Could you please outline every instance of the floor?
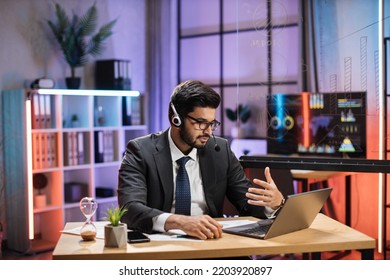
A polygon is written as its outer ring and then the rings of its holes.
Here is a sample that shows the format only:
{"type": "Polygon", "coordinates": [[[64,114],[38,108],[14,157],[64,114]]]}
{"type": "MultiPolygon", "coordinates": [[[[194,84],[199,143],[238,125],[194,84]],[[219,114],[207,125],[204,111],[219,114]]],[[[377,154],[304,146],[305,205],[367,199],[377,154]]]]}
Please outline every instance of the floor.
{"type": "Polygon", "coordinates": [[[42,252],[43,253],[29,254],[22,254],[5,250],[5,251],[2,252],[2,256],[0,256],[0,259],[5,260],[51,260],[52,258],[52,251],[42,252]]]}
{"type": "MultiPolygon", "coordinates": [[[[0,254],[0,259],[7,260],[52,260],[52,251],[50,251],[28,255],[24,255],[13,252],[3,251],[1,256],[0,254]]],[[[324,259],[348,260],[360,260],[360,253],[357,251],[352,251],[346,254],[336,253],[338,252],[332,253],[324,253],[323,256],[324,259]]],[[[296,255],[291,254],[291,255],[266,256],[256,256],[256,259],[261,259],[282,260],[298,260],[302,259],[302,255],[296,255]]],[[[383,255],[375,252],[374,259],[377,260],[383,260],[383,255]]],[[[388,254],[388,259],[390,259],[390,254],[388,254]]]]}

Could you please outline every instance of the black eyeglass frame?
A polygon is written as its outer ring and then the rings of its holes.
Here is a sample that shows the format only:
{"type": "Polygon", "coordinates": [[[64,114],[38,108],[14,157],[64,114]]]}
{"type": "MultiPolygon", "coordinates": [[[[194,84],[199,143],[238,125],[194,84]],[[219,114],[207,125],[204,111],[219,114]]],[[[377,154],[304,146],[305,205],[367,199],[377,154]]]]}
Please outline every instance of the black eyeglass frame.
{"type": "Polygon", "coordinates": [[[222,124],[219,121],[215,120],[211,121],[213,122],[201,121],[188,115],[186,117],[194,121],[198,126],[199,127],[194,129],[199,130],[205,130],[211,127],[211,130],[214,131],[222,124]],[[201,127],[204,126],[203,128],[201,127]]]}

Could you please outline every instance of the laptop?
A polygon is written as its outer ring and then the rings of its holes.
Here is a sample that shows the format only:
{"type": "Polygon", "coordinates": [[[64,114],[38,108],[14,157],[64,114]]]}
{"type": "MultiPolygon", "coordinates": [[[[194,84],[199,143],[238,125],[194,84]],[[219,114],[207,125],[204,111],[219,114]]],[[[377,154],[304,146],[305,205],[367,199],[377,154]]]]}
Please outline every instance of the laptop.
{"type": "Polygon", "coordinates": [[[222,230],[227,233],[234,234],[261,239],[267,239],[307,228],[310,226],[328,198],[333,188],[325,188],[291,195],[287,196],[284,206],[279,210],[275,218],[262,220],[254,223],[244,225],[229,227],[222,230]]]}

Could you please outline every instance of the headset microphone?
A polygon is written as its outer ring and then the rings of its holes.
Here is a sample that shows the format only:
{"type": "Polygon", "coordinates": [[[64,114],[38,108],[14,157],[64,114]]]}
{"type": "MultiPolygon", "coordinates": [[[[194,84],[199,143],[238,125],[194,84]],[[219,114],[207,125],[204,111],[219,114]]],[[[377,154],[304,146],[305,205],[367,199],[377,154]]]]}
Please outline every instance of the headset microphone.
{"type": "Polygon", "coordinates": [[[220,150],[220,146],[217,144],[214,134],[212,133],[213,138],[215,143],[214,147],[215,151],[219,152],[220,150]]]}

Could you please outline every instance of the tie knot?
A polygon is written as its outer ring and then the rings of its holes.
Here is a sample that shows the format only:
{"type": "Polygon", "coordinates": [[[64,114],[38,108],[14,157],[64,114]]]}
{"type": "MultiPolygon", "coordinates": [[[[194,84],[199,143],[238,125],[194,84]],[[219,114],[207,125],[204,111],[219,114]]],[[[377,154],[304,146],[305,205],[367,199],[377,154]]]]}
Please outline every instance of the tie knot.
{"type": "Polygon", "coordinates": [[[184,157],[183,157],[179,159],[176,161],[179,166],[184,166],[186,163],[190,158],[191,157],[186,156],[184,157]]]}

